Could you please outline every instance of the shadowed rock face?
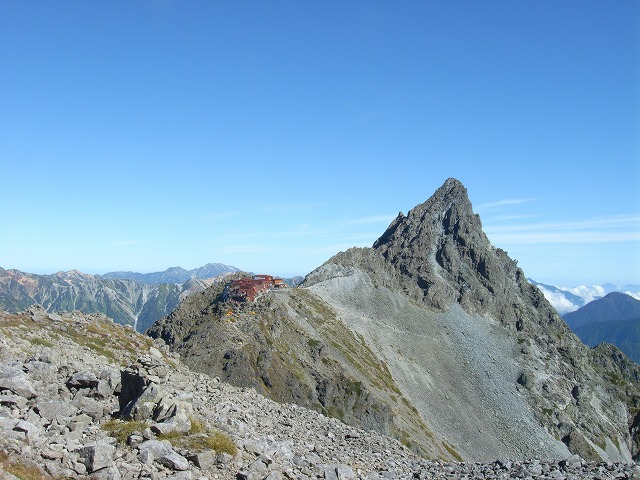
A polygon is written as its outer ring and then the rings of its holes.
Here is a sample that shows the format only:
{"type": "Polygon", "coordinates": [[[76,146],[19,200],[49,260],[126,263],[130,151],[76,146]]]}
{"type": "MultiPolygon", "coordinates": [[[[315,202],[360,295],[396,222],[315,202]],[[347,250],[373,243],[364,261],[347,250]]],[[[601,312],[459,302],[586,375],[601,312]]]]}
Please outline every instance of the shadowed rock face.
{"type": "Polygon", "coordinates": [[[210,297],[207,303],[179,312],[159,322],[150,332],[167,340],[193,368],[258,388],[269,396],[312,406],[351,422],[397,436],[427,455],[486,461],[497,458],[566,457],[572,452],[591,459],[629,460],[638,453],[637,429],[640,400],[637,369],[616,352],[604,349],[589,350],[575,337],[538,289],[528,283],[523,273],[505,252],[491,245],[461,183],[450,178],[428,201],[397,217],[371,248],[350,249],[335,256],[307,276],[301,288],[275,293],[258,301],[253,312],[233,312],[234,322],[225,321],[223,308],[210,297]],[[344,415],[344,406],[351,406],[356,414],[344,415]]]}

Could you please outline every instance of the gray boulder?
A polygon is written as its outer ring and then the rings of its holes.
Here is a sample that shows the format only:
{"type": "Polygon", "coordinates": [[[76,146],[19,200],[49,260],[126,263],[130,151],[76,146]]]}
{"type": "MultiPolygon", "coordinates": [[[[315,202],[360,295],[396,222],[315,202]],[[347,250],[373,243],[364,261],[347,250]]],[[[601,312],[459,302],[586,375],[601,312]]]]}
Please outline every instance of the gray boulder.
{"type": "Polygon", "coordinates": [[[174,451],[170,442],[161,440],[148,440],[138,445],[138,457],[144,464],[149,464],[155,460],[171,453],[174,451]]]}
{"type": "Polygon", "coordinates": [[[181,455],[175,452],[170,452],[170,453],[160,456],[156,461],[164,466],[173,470],[183,471],[189,469],[189,463],[187,459],[181,455]]]}
{"type": "Polygon", "coordinates": [[[64,419],[69,419],[77,414],[77,408],[69,403],[58,399],[53,399],[51,400],[44,400],[38,401],[36,408],[39,415],[44,419],[51,421],[55,420],[60,421],[64,419]]]}
{"type": "Polygon", "coordinates": [[[33,386],[24,372],[14,367],[0,367],[0,391],[8,390],[16,394],[28,399],[34,398],[38,396],[33,386]]]}
{"type": "Polygon", "coordinates": [[[158,386],[164,382],[168,374],[167,367],[158,358],[150,356],[140,356],[134,364],[121,371],[121,389],[119,397],[120,414],[123,418],[141,420],[152,418],[156,404],[162,396],[162,392],[158,386]]]}
{"type": "Polygon", "coordinates": [[[77,389],[97,387],[98,383],[98,379],[94,373],[90,371],[81,371],[83,372],[78,372],[73,375],[67,380],[66,384],[69,389],[73,388],[77,389]]]}
{"type": "Polygon", "coordinates": [[[40,431],[37,426],[27,421],[23,420],[19,420],[16,424],[13,429],[14,431],[23,433],[25,438],[29,443],[33,443],[40,435],[40,431]]]}
{"type": "Polygon", "coordinates": [[[109,467],[113,464],[114,455],[116,451],[116,447],[106,440],[103,440],[81,447],[77,452],[90,473],[92,473],[98,470],[109,467]]]}

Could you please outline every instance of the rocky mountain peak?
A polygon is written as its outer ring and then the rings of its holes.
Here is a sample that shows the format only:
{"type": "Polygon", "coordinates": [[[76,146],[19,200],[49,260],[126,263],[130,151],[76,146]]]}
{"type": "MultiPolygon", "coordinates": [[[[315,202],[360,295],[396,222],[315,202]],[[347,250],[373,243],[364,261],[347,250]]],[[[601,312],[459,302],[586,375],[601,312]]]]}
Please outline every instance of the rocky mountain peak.
{"type": "Polygon", "coordinates": [[[412,284],[418,287],[426,304],[436,309],[445,310],[453,303],[460,303],[468,312],[497,313],[492,311],[497,297],[521,282],[521,273],[514,262],[507,257],[506,253],[492,246],[483,231],[479,216],[474,213],[465,188],[458,180],[450,178],[425,202],[412,209],[407,216],[399,215],[373,246],[389,262],[412,284]]]}
{"type": "MultiPolygon", "coordinates": [[[[425,247],[438,237],[443,235],[452,236],[454,240],[464,242],[464,233],[482,233],[482,227],[479,217],[473,214],[472,206],[467,194],[466,188],[457,179],[449,178],[427,201],[415,207],[405,216],[400,212],[398,216],[379,239],[372,246],[389,258],[393,257],[392,253],[400,247],[411,245],[415,247],[425,247]],[[464,225],[465,232],[460,231],[461,225],[464,225]]],[[[412,248],[413,253],[420,254],[420,249],[412,248]]],[[[482,240],[487,243],[486,235],[482,240]]]]}
{"type": "Polygon", "coordinates": [[[491,461],[496,458],[564,458],[572,452],[593,460],[626,461],[640,456],[640,399],[637,368],[614,349],[588,349],[575,337],[537,288],[531,284],[507,253],[491,245],[470,203],[464,185],[450,178],[424,203],[397,217],[372,248],[353,248],[336,255],[308,275],[300,288],[276,290],[251,303],[239,304],[224,301],[222,284],[188,298],[172,314],[156,323],[147,334],[164,339],[191,368],[261,392],[280,402],[295,402],[352,424],[396,437],[424,456],[491,461]]]}

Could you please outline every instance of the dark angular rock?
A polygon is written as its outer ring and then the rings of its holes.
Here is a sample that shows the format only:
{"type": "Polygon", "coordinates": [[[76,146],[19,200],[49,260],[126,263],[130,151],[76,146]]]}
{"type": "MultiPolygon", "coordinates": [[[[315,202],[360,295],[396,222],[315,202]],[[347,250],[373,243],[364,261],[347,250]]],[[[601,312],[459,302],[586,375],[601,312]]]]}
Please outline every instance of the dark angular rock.
{"type": "Polygon", "coordinates": [[[116,447],[107,441],[98,441],[98,442],[84,446],[77,451],[77,452],[90,473],[111,466],[113,462],[116,447]]]}
{"type": "Polygon", "coordinates": [[[98,386],[98,379],[94,373],[90,371],[81,371],[83,372],[78,372],[73,375],[67,380],[66,384],[69,389],[74,388],[78,389],[87,388],[92,388],[98,386]]]}
{"type": "Polygon", "coordinates": [[[164,466],[173,470],[182,471],[189,469],[189,463],[187,459],[181,455],[175,452],[170,452],[170,453],[163,455],[156,459],[156,461],[164,466]]]}

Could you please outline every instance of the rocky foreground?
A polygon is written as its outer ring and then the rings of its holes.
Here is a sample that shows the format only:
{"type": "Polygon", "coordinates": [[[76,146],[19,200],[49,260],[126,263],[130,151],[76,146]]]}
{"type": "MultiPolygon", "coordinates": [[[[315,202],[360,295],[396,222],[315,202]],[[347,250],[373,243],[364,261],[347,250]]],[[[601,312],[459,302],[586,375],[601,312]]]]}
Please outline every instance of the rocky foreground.
{"type": "Polygon", "coordinates": [[[214,378],[189,371],[161,341],[155,341],[112,323],[105,316],[74,313],[49,314],[37,306],[19,314],[0,313],[0,479],[83,478],[108,479],[342,479],[369,478],[499,479],[514,478],[577,479],[640,479],[640,468],[634,464],[587,463],[576,455],[564,459],[520,461],[501,459],[487,464],[422,460],[396,441],[373,432],[363,431],[295,405],[275,403],[247,389],[233,387],[214,378]]]}

